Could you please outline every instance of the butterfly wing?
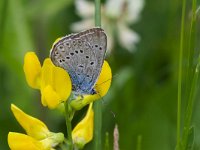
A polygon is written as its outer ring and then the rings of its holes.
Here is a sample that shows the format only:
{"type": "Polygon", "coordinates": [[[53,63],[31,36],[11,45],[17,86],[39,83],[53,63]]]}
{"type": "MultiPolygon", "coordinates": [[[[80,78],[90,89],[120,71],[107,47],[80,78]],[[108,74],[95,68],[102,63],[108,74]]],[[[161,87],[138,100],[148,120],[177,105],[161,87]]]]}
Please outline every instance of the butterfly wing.
{"type": "Polygon", "coordinates": [[[103,29],[99,28],[93,28],[79,33],[70,35],[63,38],[56,43],[53,47],[50,54],[53,63],[57,66],[64,68],[69,74],[72,80],[73,92],[80,94],[78,95],[85,94],[92,94],[94,85],[96,82],[100,73],[102,65],[104,60],[106,49],[107,43],[107,39],[106,34],[105,34],[103,29]]]}

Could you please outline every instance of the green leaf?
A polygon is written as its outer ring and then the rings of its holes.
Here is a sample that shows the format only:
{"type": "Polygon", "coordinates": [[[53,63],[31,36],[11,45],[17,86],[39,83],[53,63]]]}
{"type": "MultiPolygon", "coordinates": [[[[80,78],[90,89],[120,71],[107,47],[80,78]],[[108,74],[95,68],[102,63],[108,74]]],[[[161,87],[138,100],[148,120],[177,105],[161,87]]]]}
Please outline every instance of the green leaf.
{"type": "Polygon", "coordinates": [[[105,146],[104,150],[109,150],[109,132],[106,132],[105,137],[105,146]]]}
{"type": "Polygon", "coordinates": [[[186,148],[188,150],[192,150],[194,145],[195,135],[195,133],[194,126],[191,126],[189,130],[187,143],[186,148]]]}

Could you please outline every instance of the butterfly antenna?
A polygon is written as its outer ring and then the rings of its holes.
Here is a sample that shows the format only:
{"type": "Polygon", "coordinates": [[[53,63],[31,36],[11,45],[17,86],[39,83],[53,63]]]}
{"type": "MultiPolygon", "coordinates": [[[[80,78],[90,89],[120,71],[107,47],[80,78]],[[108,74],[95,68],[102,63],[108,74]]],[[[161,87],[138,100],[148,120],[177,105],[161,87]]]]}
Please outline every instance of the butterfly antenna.
{"type": "Polygon", "coordinates": [[[115,74],[112,78],[108,79],[105,81],[104,81],[97,85],[95,86],[99,86],[106,83],[107,82],[113,79],[114,78],[115,78],[120,74],[115,74]]]}
{"type": "MultiPolygon", "coordinates": [[[[104,102],[106,102],[102,96],[97,92],[97,93],[102,100],[102,105],[105,105],[106,107],[106,103],[104,102]]],[[[114,112],[110,109],[111,110],[109,110],[115,120],[116,123],[116,116],[114,112]]]]}
{"type": "Polygon", "coordinates": [[[98,94],[100,98],[101,100],[102,98],[102,104],[105,104],[105,100],[104,99],[100,94],[101,93],[97,92],[95,93],[98,94]]]}

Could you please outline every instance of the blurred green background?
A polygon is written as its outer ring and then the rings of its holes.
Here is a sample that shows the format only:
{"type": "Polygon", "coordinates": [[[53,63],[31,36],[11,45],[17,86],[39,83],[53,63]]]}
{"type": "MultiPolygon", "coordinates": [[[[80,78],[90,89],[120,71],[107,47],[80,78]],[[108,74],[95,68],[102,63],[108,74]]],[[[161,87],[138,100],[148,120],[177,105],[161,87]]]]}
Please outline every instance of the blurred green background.
{"type": "MultiPolygon", "coordinates": [[[[119,127],[120,139],[119,144],[121,150],[132,150],[136,149],[138,136],[142,136],[141,147],[142,150],[170,150],[175,148],[176,142],[176,125],[178,66],[179,50],[181,7],[181,1],[173,0],[156,0],[150,1],[146,0],[138,22],[129,25],[140,37],[140,41],[136,45],[135,52],[132,53],[123,48],[116,42],[113,49],[107,58],[113,71],[112,87],[108,93],[103,99],[103,136],[109,131],[110,147],[112,149],[113,130],[116,123],[119,127]]],[[[13,116],[10,110],[10,104],[13,103],[29,114],[43,120],[48,126],[51,131],[59,131],[66,132],[64,119],[61,113],[56,110],[52,110],[42,107],[40,100],[40,95],[39,91],[32,89],[27,85],[23,71],[23,57],[27,51],[35,51],[39,57],[41,62],[49,55],[49,51],[53,43],[58,37],[63,36],[72,32],[70,27],[73,23],[81,20],[81,17],[76,13],[74,0],[2,0],[0,2],[0,150],[8,149],[7,140],[7,135],[9,131],[24,132],[13,116]]],[[[194,108],[193,123],[195,130],[194,150],[200,149],[200,103],[199,99],[199,93],[194,108]]],[[[191,17],[191,1],[187,5],[186,21],[191,17]]],[[[73,122],[79,120],[83,115],[80,111],[73,122]]],[[[186,103],[184,98],[182,109],[184,115],[186,103]]],[[[84,148],[92,149],[91,143],[84,148]]],[[[200,43],[197,42],[196,49],[200,49],[200,43]]],[[[188,22],[186,29],[190,26],[188,22]]],[[[196,40],[199,41],[199,35],[196,40]]]]}

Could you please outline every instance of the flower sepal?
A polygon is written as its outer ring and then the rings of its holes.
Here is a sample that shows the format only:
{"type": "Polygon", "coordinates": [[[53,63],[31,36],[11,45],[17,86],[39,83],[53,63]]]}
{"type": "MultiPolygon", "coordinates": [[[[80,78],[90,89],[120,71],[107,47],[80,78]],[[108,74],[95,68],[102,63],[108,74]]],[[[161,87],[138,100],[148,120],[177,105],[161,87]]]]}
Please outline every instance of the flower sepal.
{"type": "Polygon", "coordinates": [[[55,147],[60,144],[64,142],[64,134],[62,133],[58,133],[50,132],[47,138],[41,141],[43,144],[44,146],[45,144],[48,148],[49,145],[51,145],[51,147],[55,147]]]}

